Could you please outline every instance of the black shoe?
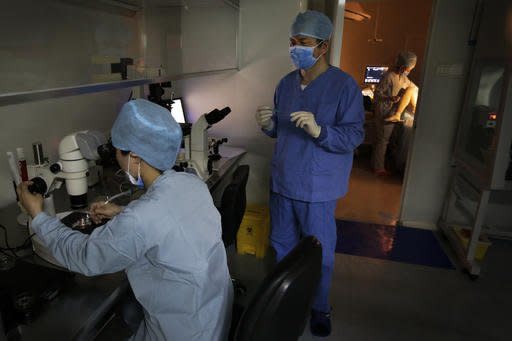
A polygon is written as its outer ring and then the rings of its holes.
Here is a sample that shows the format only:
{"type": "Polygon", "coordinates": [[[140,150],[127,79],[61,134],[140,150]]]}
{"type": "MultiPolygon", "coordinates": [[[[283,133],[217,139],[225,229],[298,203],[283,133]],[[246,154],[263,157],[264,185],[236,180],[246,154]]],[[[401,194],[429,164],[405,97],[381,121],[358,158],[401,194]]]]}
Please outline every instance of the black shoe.
{"type": "Polygon", "coordinates": [[[314,336],[321,337],[326,337],[330,335],[331,331],[331,327],[330,312],[323,312],[312,309],[311,311],[310,328],[311,332],[314,336]]]}

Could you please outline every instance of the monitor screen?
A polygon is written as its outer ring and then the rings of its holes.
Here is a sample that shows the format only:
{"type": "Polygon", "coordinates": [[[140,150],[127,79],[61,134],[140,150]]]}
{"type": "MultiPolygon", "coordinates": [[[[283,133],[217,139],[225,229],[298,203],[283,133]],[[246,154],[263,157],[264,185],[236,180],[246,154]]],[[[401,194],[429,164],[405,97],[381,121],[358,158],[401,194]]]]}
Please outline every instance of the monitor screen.
{"type": "Polygon", "coordinates": [[[371,84],[378,84],[380,81],[382,76],[388,69],[388,67],[384,66],[366,66],[364,81],[364,83],[371,84]]]}
{"type": "Polygon", "coordinates": [[[176,98],[172,100],[174,101],[171,105],[171,114],[177,123],[187,123],[185,114],[183,106],[182,98],[176,98]]]}

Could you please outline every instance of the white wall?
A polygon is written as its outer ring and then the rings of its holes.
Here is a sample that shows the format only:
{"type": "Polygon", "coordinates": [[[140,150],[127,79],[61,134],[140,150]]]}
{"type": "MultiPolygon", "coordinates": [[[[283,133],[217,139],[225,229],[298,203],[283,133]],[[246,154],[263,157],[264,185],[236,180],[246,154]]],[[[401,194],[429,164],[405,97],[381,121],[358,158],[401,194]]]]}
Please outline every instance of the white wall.
{"type": "Polygon", "coordinates": [[[229,137],[229,144],[245,148],[249,152],[243,162],[251,166],[250,176],[247,189],[248,201],[252,203],[263,203],[267,201],[269,188],[268,181],[274,142],[260,131],[254,120],[255,109],[260,105],[272,105],[274,90],[280,78],[293,69],[288,55],[289,27],[299,10],[300,0],[261,0],[257,1],[241,0],[241,67],[240,71],[227,74],[183,80],[175,83],[176,93],[185,97],[187,108],[193,120],[216,107],[230,106],[232,110],[230,115],[210,129],[210,134],[229,137]]]}
{"type": "Polygon", "coordinates": [[[429,45],[425,59],[424,80],[420,93],[414,140],[409,157],[409,165],[404,183],[403,202],[400,220],[403,224],[434,227],[440,215],[442,207],[450,173],[450,161],[465,89],[467,71],[470,61],[471,50],[467,43],[471,26],[476,0],[436,0],[434,6],[433,21],[430,34],[429,45]],[[438,65],[456,65],[464,65],[465,72],[461,75],[444,76],[437,74],[438,65]]]}

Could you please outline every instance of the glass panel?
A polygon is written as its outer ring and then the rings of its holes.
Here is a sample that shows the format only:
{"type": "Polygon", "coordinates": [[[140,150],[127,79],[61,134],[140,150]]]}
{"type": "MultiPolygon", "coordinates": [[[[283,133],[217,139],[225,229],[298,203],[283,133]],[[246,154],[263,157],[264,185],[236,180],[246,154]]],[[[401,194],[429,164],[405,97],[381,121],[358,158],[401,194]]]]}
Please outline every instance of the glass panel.
{"type": "Polygon", "coordinates": [[[17,0],[4,7],[0,13],[0,30],[2,34],[0,45],[0,94],[75,86],[128,79],[155,78],[160,76],[238,68],[237,46],[238,28],[238,0],[46,0],[17,0]]]}
{"type": "Polygon", "coordinates": [[[201,1],[186,1],[186,6],[176,5],[176,1],[156,0],[146,0],[144,9],[145,31],[143,36],[145,41],[145,57],[142,63],[148,70],[162,68],[161,72],[167,75],[171,75],[238,68],[237,53],[238,11],[235,6],[219,0],[201,1]]]}
{"type": "Polygon", "coordinates": [[[464,146],[465,152],[480,163],[487,165],[492,165],[497,139],[496,124],[500,114],[500,107],[505,69],[503,66],[483,66],[480,70],[476,91],[473,92],[473,98],[468,107],[469,112],[466,112],[466,120],[470,120],[466,126],[464,146]]]}
{"type": "Polygon", "coordinates": [[[238,67],[237,62],[237,30],[235,29],[238,25],[238,11],[225,5],[206,8],[196,8],[182,9],[182,30],[183,40],[182,53],[183,67],[182,72],[187,73],[226,69],[238,67]]]}
{"type": "Polygon", "coordinates": [[[0,31],[2,35],[0,46],[0,93],[19,92],[88,84],[103,80],[121,80],[121,74],[111,74],[111,62],[120,63],[120,58],[131,57],[139,54],[139,36],[136,18],[73,3],[61,1],[17,0],[4,5],[0,13],[0,31]],[[105,75],[104,79],[99,75],[105,75]]]}

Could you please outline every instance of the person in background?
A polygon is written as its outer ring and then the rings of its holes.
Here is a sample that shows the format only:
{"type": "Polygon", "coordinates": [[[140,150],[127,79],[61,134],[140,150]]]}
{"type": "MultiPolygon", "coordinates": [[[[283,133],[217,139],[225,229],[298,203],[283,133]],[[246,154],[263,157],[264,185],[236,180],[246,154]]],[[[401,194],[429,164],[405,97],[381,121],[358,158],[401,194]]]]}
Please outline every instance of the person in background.
{"type": "Polygon", "coordinates": [[[321,280],[312,307],[310,325],[312,335],[327,336],[331,333],[329,294],[334,264],[337,229],[334,215],[337,199],[345,195],[352,166],[354,149],[364,140],[364,111],[361,91],[353,78],[336,67],[329,65],[326,56],[332,31],[332,24],[329,18],[320,12],[307,11],[297,15],[291,27],[289,54],[297,69],[284,77],[275,90],[274,109],[267,106],[260,106],[256,113],[256,120],[264,133],[277,140],[272,161],[270,188],[271,242],[279,261],[294,248],[303,236],[313,235],[321,242],[323,255],[321,280]]]}
{"type": "Polygon", "coordinates": [[[149,101],[138,99],[124,104],[112,128],[112,143],[116,149],[116,159],[132,183],[146,188],[147,192],[124,208],[112,204],[94,203],[91,207],[92,219],[97,222],[104,218],[111,219],[103,226],[98,227],[89,236],[68,228],[57,218],[47,215],[43,210],[43,198],[28,191],[29,182],[22,183],[18,189],[21,203],[33,218],[32,228],[58,261],[69,270],[89,276],[125,271],[136,299],[142,305],[144,318],[132,339],[139,340],[226,340],[230,324],[233,290],[227,266],[226,254],[221,237],[221,219],[206,185],[194,175],[172,170],[182,139],[181,129],[166,109],[149,101]]]}
{"type": "Polygon", "coordinates": [[[408,77],[409,73],[413,70],[416,65],[417,57],[413,52],[405,51],[399,53],[396,59],[395,65],[383,75],[375,91],[375,119],[376,139],[372,157],[372,165],[375,174],[381,176],[390,174],[385,168],[385,157],[390,138],[395,127],[395,123],[402,121],[402,116],[407,108],[412,115],[415,113],[418,94],[418,88],[408,77]]]}

